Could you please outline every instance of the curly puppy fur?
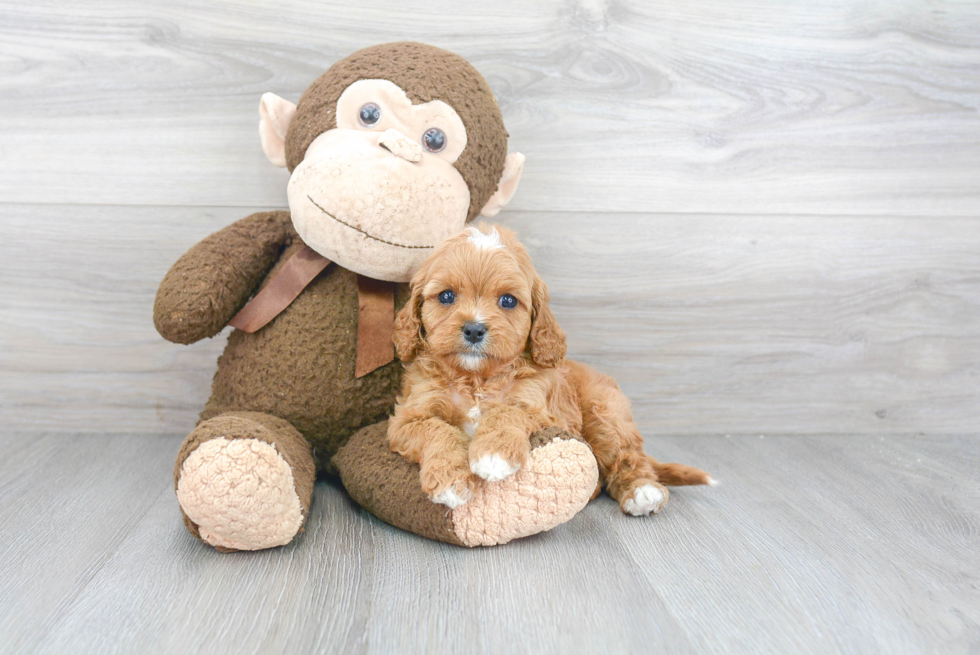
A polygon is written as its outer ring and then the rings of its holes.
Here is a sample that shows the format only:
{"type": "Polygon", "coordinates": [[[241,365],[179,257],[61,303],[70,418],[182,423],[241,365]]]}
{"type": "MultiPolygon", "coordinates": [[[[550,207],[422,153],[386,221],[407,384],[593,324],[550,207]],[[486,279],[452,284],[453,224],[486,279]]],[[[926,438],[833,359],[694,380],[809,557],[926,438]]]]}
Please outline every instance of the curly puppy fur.
{"type": "Polygon", "coordinates": [[[669,495],[663,485],[712,484],[710,476],[698,469],[678,464],[663,464],[644,453],[642,439],[632,419],[628,400],[613,379],[579,363],[565,359],[565,336],[549,307],[548,289],[536,272],[528,253],[511,232],[499,226],[481,224],[443,242],[410,281],[411,298],[396,318],[395,341],[399,358],[408,364],[388,434],[392,449],[420,465],[421,487],[433,501],[455,506],[465,502],[480,478],[490,481],[504,479],[525,464],[529,451],[529,434],[550,426],[581,435],[589,443],[599,464],[600,482],[626,513],[643,514],[659,510],[669,495]]]}

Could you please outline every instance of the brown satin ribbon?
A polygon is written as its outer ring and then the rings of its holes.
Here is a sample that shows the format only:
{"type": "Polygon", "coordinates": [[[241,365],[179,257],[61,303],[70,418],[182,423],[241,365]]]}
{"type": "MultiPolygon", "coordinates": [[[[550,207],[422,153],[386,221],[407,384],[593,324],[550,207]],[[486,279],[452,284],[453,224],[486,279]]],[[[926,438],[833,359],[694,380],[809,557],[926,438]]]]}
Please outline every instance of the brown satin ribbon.
{"type": "Polygon", "coordinates": [[[359,307],[355,377],[359,378],[394,360],[393,336],[394,332],[394,284],[358,275],[357,279],[358,285],[359,307]]]}
{"type": "MultiPolygon", "coordinates": [[[[393,334],[394,328],[394,284],[357,275],[359,303],[357,349],[355,376],[359,378],[394,360],[393,334]]],[[[308,246],[304,247],[291,257],[270,282],[238,312],[228,325],[252,334],[265,326],[287,307],[331,262],[308,246]]]]}
{"type": "Polygon", "coordinates": [[[249,333],[253,333],[265,326],[287,307],[319,273],[323,271],[331,262],[308,246],[305,246],[286,262],[273,279],[232,318],[229,325],[249,333]]]}

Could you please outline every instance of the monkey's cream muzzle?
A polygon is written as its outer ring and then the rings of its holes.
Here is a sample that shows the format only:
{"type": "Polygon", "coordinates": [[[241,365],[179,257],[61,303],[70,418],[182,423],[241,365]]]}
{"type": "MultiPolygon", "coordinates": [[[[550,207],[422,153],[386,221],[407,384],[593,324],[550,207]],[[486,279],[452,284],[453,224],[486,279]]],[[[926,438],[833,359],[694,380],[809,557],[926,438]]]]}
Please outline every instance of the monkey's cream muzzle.
{"type": "Polygon", "coordinates": [[[287,196],[293,222],[301,238],[318,253],[352,271],[380,280],[407,282],[438,243],[463,229],[470,204],[469,189],[459,172],[444,159],[424,153],[417,144],[393,129],[381,132],[334,128],[322,134],[312,142],[303,161],[294,170],[288,185],[287,196]]]}

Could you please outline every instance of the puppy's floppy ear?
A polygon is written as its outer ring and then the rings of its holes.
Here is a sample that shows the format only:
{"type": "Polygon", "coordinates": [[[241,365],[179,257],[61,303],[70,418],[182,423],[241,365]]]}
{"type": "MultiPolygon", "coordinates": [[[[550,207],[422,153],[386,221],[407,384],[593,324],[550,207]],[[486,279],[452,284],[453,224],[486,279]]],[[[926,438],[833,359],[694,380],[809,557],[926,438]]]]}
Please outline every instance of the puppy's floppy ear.
{"type": "Polygon", "coordinates": [[[535,272],[532,287],[532,324],[529,337],[529,347],[532,359],[537,365],[548,368],[553,368],[562,363],[567,350],[565,333],[557,323],[555,318],[550,309],[549,302],[550,296],[546,285],[535,272]]]}
{"type": "Polygon", "coordinates": [[[427,261],[413,277],[410,283],[411,294],[408,301],[395,317],[394,341],[397,354],[401,361],[406,362],[413,360],[417,355],[424,338],[421,316],[422,299],[422,293],[426,280],[429,266],[427,261]]]}

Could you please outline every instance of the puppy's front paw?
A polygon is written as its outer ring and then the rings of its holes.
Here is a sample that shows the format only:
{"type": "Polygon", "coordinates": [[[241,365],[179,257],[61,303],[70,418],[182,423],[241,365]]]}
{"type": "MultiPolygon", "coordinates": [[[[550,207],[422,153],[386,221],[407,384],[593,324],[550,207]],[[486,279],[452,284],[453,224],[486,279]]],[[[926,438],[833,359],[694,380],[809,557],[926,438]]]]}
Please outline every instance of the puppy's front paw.
{"type": "Polygon", "coordinates": [[[492,431],[478,433],[470,445],[468,454],[469,468],[472,473],[489,482],[496,482],[506,479],[522,468],[526,462],[530,449],[528,436],[515,432],[492,431]]]}
{"type": "Polygon", "coordinates": [[[626,497],[621,505],[622,511],[634,516],[643,516],[659,512],[668,500],[669,494],[668,489],[659,483],[649,482],[636,487],[631,494],[626,497]]]}
{"type": "Polygon", "coordinates": [[[434,503],[442,504],[452,509],[464,504],[471,498],[474,484],[472,477],[467,469],[452,467],[443,468],[423,467],[420,473],[423,490],[434,503]]]}
{"type": "Polygon", "coordinates": [[[455,486],[451,486],[440,492],[430,496],[432,502],[445,505],[452,510],[466,503],[472,497],[472,493],[465,485],[461,490],[455,486]]]}
{"type": "Polygon", "coordinates": [[[513,474],[521,468],[521,464],[508,462],[505,458],[497,454],[488,454],[478,458],[470,462],[470,468],[473,473],[478,476],[489,482],[496,482],[504,479],[513,474]]]}

